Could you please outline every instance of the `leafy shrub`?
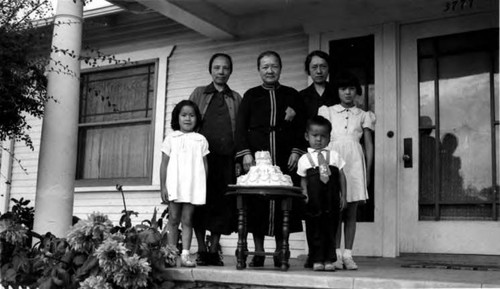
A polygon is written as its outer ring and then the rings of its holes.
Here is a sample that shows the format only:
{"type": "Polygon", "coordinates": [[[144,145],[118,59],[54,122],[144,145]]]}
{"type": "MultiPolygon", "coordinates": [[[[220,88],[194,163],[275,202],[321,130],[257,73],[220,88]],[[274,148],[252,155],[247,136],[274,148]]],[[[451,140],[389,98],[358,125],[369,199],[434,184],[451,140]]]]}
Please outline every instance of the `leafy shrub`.
{"type": "MultiPolygon", "coordinates": [[[[151,220],[145,220],[140,224],[133,226],[130,217],[138,214],[125,208],[119,226],[114,226],[107,216],[97,212],[90,214],[86,220],[79,220],[71,229],[65,238],[59,238],[49,233],[42,236],[32,231],[34,209],[28,206],[29,201],[15,199],[12,211],[0,216],[1,283],[4,287],[13,286],[24,286],[43,289],[62,288],[68,289],[77,288],[93,289],[100,288],[118,289],[137,288],[161,288],[167,280],[166,268],[175,266],[178,249],[167,246],[166,232],[162,232],[162,219],[158,220],[156,207],[151,220]],[[39,239],[35,246],[31,246],[31,238],[39,239]]],[[[123,194],[121,186],[116,187],[123,194]]]]}

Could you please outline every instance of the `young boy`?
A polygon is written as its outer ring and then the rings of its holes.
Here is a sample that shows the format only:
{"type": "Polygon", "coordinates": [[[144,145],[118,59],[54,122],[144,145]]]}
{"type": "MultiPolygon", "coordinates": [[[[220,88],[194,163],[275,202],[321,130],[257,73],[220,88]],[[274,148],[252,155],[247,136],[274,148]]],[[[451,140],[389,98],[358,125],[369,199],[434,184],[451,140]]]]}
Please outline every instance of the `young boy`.
{"type": "Polygon", "coordinates": [[[345,163],[338,153],[327,149],[330,139],[331,123],[322,116],[315,116],[307,122],[305,137],[309,144],[308,153],[303,155],[298,162],[297,174],[302,177],[301,186],[306,199],[305,219],[306,223],[306,233],[309,249],[308,262],[313,264],[313,271],[335,271],[334,261],[336,261],[335,240],[340,212],[346,205],[346,182],[344,173],[342,169],[345,163]]]}

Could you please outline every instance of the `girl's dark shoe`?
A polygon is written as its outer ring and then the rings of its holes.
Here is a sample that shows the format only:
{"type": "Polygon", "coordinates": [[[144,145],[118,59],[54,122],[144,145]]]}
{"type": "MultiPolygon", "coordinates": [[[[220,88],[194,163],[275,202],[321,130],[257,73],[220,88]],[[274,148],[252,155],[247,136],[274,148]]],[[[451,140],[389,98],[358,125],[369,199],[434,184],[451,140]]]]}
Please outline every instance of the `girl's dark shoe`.
{"type": "Polygon", "coordinates": [[[208,260],[210,265],[217,266],[224,266],[224,264],[222,260],[222,256],[218,253],[216,252],[214,253],[209,253],[209,260],[208,260]]]}
{"type": "Polygon", "coordinates": [[[198,252],[197,255],[196,264],[199,266],[205,266],[209,265],[208,258],[209,260],[209,253],[207,252],[198,252]]]}
{"type": "Polygon", "coordinates": [[[250,263],[249,262],[249,267],[263,267],[264,265],[265,256],[253,256],[253,257],[250,263]]]}

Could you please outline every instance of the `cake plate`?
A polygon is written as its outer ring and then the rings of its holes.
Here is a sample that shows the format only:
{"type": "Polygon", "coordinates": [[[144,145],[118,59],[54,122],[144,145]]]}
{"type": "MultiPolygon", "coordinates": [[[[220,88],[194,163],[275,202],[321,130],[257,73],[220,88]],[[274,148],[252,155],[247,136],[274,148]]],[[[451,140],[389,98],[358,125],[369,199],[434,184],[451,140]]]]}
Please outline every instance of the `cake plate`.
{"type": "Polygon", "coordinates": [[[292,208],[292,198],[303,199],[306,197],[302,194],[302,189],[298,187],[288,186],[251,186],[229,185],[228,188],[227,196],[235,196],[237,201],[238,221],[238,239],[237,248],[235,253],[237,260],[236,269],[241,270],[246,268],[246,260],[248,255],[256,255],[260,256],[271,255],[280,259],[280,267],[282,271],[287,271],[289,267],[289,258],[290,254],[289,247],[289,225],[290,211],[292,208]],[[248,251],[247,240],[247,200],[257,196],[261,196],[280,203],[283,214],[282,230],[283,236],[283,243],[281,252],[270,253],[254,252],[248,251]]]}

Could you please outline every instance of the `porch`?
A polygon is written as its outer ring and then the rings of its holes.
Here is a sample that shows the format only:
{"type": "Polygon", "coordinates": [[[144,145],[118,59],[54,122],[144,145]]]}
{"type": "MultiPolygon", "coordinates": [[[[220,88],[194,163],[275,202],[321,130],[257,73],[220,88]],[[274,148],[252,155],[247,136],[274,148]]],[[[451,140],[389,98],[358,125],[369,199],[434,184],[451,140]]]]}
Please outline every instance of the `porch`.
{"type": "Polygon", "coordinates": [[[173,268],[169,272],[176,288],[225,288],[223,284],[227,284],[227,288],[370,288],[500,288],[500,257],[496,256],[476,255],[444,255],[412,254],[397,258],[365,257],[356,257],[360,269],[355,271],[316,272],[303,268],[303,256],[290,259],[291,267],[286,273],[272,267],[272,260],[267,259],[264,269],[254,269],[236,270],[234,256],[224,256],[225,267],[221,267],[173,268]]]}

